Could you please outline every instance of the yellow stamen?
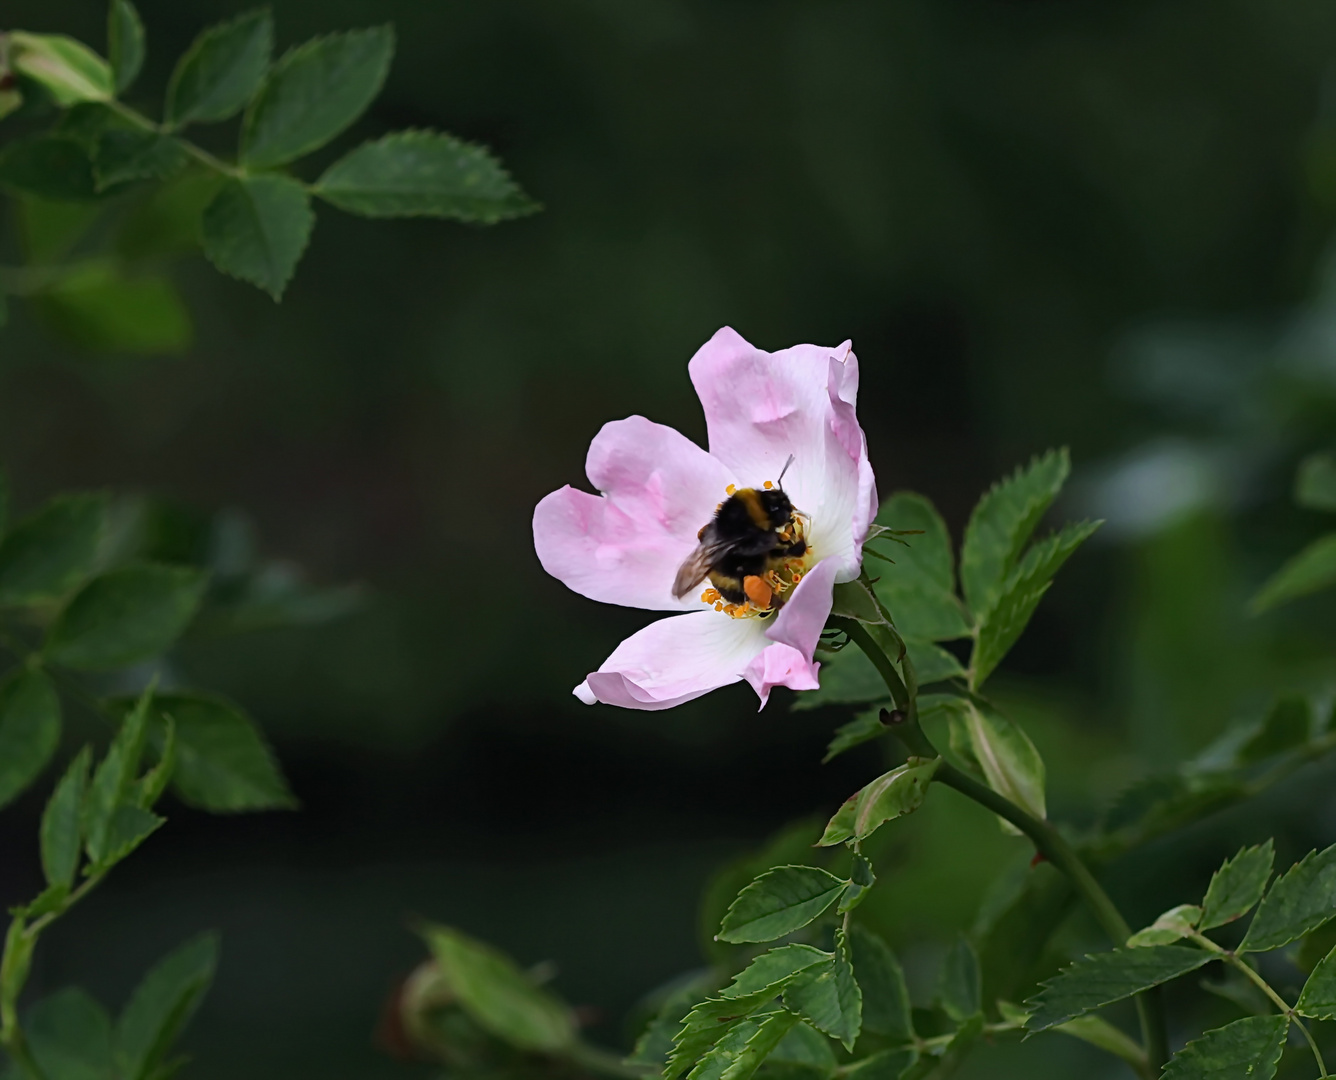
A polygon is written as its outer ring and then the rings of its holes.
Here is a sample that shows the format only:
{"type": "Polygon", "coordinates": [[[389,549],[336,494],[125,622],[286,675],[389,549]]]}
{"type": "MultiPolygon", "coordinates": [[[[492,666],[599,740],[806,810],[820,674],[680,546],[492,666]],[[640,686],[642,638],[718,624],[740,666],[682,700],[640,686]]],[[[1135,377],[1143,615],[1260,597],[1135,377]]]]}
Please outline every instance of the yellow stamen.
{"type": "Polygon", "coordinates": [[[731,496],[735,494],[737,489],[736,485],[730,484],[725,488],[727,496],[731,496]]]}
{"type": "Polygon", "coordinates": [[[773,481],[768,480],[763,483],[764,488],[768,490],[773,489],[774,485],[773,481]]]}

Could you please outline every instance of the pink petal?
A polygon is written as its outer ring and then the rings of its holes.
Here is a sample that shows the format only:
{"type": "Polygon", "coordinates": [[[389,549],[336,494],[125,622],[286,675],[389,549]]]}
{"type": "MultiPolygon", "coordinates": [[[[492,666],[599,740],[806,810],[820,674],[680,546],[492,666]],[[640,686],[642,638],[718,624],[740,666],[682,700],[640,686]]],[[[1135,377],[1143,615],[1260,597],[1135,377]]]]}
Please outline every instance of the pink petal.
{"type": "Polygon", "coordinates": [[[837,560],[840,581],[856,578],[861,562],[861,545],[876,509],[874,480],[855,409],[858,385],[857,360],[847,342],[833,349],[803,344],[771,354],[755,348],[730,328],[723,328],[697,352],[690,364],[690,374],[706,414],[711,455],[720,459],[746,485],[758,486],[767,480],[776,480],[790,453],[795,459],[783,482],[796,507],[812,517],[809,538],[817,558],[837,560]]]}
{"type": "Polygon", "coordinates": [[[635,416],[606,424],[591,443],[586,468],[591,483],[605,494],[598,497],[567,486],[546,496],[535,509],[533,524],[536,553],[544,568],[576,592],[602,602],[656,610],[697,610],[702,605],[696,591],[677,601],[670,591],[678,566],[696,546],[698,530],[709,521],[734,477],[724,465],[673,429],[635,416]]]}
{"type": "Polygon", "coordinates": [[[820,665],[812,662],[796,649],[786,644],[776,643],[770,645],[751,662],[744,675],[761,699],[760,709],[767,704],[770,691],[777,686],[785,686],[795,690],[813,690],[818,688],[817,674],[820,665]]]}
{"type": "Polygon", "coordinates": [[[770,621],[764,635],[772,641],[781,643],[796,651],[810,663],[832,607],[833,593],[838,567],[834,560],[827,560],[820,563],[804,576],[777,615],[770,621]]]}
{"type": "Polygon", "coordinates": [[[662,618],[622,642],[594,674],[573,692],[586,704],[598,702],[643,710],[657,710],[670,708],[742,679],[768,644],[758,620],[730,618],[710,610],[662,618]]]}

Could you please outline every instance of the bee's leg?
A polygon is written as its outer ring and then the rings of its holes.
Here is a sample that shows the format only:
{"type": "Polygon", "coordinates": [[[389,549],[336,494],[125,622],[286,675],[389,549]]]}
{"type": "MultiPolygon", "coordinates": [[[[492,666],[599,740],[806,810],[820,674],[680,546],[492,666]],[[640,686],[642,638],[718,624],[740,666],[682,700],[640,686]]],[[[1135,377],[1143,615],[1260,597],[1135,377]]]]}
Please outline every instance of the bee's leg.
{"type": "Polygon", "coordinates": [[[771,606],[774,596],[773,590],[763,577],[756,575],[750,575],[744,578],[743,586],[747,598],[753,607],[759,610],[768,610],[771,606]]]}

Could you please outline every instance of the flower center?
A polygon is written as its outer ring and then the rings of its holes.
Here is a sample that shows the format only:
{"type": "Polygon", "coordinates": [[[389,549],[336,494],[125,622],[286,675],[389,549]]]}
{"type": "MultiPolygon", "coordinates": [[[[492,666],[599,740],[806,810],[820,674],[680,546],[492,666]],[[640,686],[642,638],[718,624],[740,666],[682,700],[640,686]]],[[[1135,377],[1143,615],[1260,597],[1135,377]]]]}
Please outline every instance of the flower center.
{"type": "MultiPolygon", "coordinates": [[[[773,548],[768,554],[738,558],[729,550],[720,555],[709,575],[710,585],[701,593],[700,600],[732,618],[769,618],[780,608],[814,561],[812,548],[806,537],[807,516],[795,509],[779,528],[762,530],[757,526],[757,533],[769,533],[774,539],[773,548]]],[[[736,485],[729,485],[725,492],[731,500],[737,493],[736,485]]],[[[762,485],[764,491],[773,491],[777,486],[772,480],[762,485]]],[[[754,534],[745,538],[754,545],[754,534]]],[[[719,503],[716,514],[725,504],[719,503]]]]}

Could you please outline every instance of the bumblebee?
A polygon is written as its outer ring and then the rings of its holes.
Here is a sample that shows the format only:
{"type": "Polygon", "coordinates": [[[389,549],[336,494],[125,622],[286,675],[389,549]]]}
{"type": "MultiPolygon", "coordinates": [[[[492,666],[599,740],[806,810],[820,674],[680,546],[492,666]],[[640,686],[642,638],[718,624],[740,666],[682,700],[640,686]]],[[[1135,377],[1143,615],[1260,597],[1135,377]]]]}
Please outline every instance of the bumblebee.
{"type": "Polygon", "coordinates": [[[760,489],[745,488],[732,491],[698,535],[699,545],[678,569],[673,588],[674,597],[681,598],[708,578],[721,599],[729,605],[750,605],[751,610],[766,611],[782,605],[782,595],[799,579],[793,562],[807,553],[801,514],[795,510],[787,494],[779,487],[760,489]]]}

